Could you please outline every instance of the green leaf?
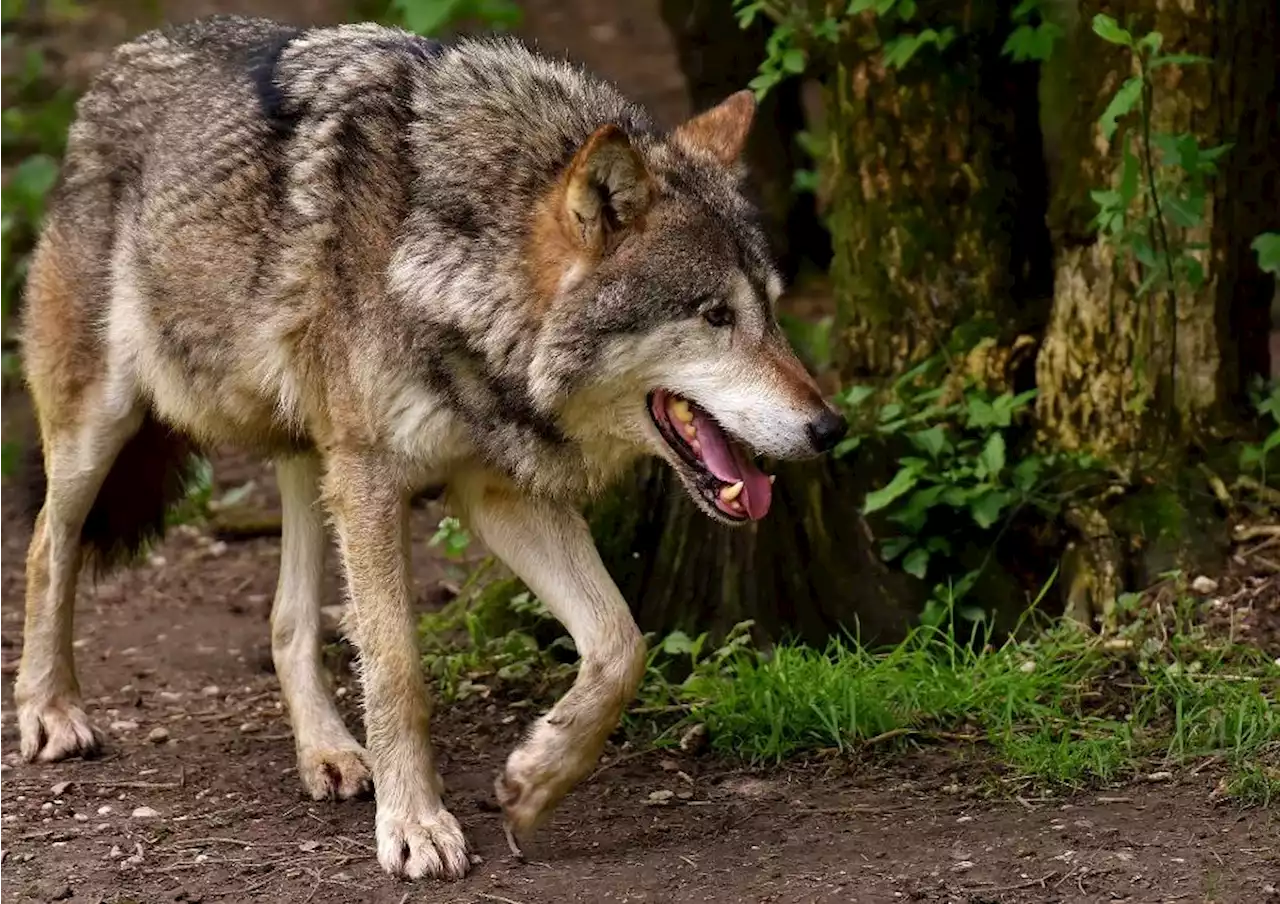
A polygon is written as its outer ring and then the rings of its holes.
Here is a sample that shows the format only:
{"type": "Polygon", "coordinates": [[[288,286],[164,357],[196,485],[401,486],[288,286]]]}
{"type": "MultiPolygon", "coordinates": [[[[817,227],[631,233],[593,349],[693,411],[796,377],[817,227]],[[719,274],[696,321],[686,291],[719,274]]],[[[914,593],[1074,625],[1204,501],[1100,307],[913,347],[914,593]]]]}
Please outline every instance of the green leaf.
{"type": "Polygon", "coordinates": [[[1126,138],[1124,145],[1122,175],[1119,191],[1121,206],[1127,208],[1137,194],[1140,161],[1130,148],[1131,142],[1126,138]]]}
{"type": "Polygon", "coordinates": [[[1199,225],[1203,220],[1204,202],[1204,197],[1191,196],[1184,198],[1170,195],[1164,198],[1164,207],[1174,224],[1183,228],[1191,228],[1199,225]]]}
{"type": "Polygon", "coordinates": [[[874,387],[863,385],[852,385],[836,395],[834,401],[839,405],[845,408],[852,409],[856,408],[867,399],[874,395],[875,391],[874,387]]]}
{"type": "Polygon", "coordinates": [[[911,537],[892,537],[883,541],[881,545],[881,557],[883,561],[889,562],[896,558],[913,545],[915,539],[911,537]]]}
{"type": "Polygon", "coordinates": [[[798,74],[804,72],[806,65],[806,54],[802,49],[793,47],[786,50],[782,56],[781,65],[782,71],[792,74],[798,74]]]}
{"type": "Polygon", "coordinates": [[[1140,39],[1137,44],[1138,48],[1150,50],[1153,53],[1158,53],[1163,43],[1163,35],[1158,31],[1151,31],[1140,39]]]}
{"type": "Polygon", "coordinates": [[[1044,467],[1044,461],[1041,457],[1033,455],[1022,459],[1014,466],[1012,473],[1013,484],[1024,493],[1028,492],[1037,484],[1044,467]]]}
{"type": "Polygon", "coordinates": [[[1194,289],[1198,289],[1203,285],[1205,278],[1204,267],[1198,259],[1190,255],[1182,255],[1178,261],[1178,267],[1184,274],[1189,285],[1194,289]]]}
{"type": "Polygon", "coordinates": [[[832,451],[833,455],[838,458],[846,456],[856,450],[861,445],[863,438],[855,435],[844,439],[839,442],[832,451]]]}
{"type": "Polygon", "coordinates": [[[1134,48],[1134,40],[1131,33],[1125,29],[1120,27],[1114,18],[1104,14],[1097,14],[1092,21],[1093,32],[1109,43],[1134,48]]]}
{"type": "Polygon", "coordinates": [[[877,6],[879,0],[852,0],[848,8],[846,14],[850,16],[857,15],[868,11],[877,6]]]}
{"type": "Polygon", "coordinates": [[[903,561],[903,570],[917,579],[923,579],[926,573],[931,553],[926,549],[918,547],[910,552],[903,561]]]}
{"type": "Polygon", "coordinates": [[[969,509],[974,522],[982,529],[988,529],[998,521],[1001,513],[1004,509],[1013,499],[1012,494],[1003,490],[991,490],[972,502],[969,509]]]}
{"type": "Polygon", "coordinates": [[[918,481],[918,474],[912,469],[904,467],[900,469],[888,485],[868,493],[864,502],[863,513],[868,514],[881,510],[912,489],[918,481]]]}
{"type": "Polygon", "coordinates": [[[1055,44],[1064,33],[1058,25],[1046,21],[1034,26],[1025,24],[1017,26],[1006,40],[1001,52],[1016,62],[1037,61],[1044,62],[1051,58],[1055,44]]]}
{"type": "Polygon", "coordinates": [[[945,488],[940,485],[933,485],[914,492],[901,507],[890,516],[891,520],[901,525],[909,532],[914,535],[920,534],[923,530],[930,510],[937,502],[945,488]]]}
{"type": "Polygon", "coordinates": [[[906,21],[913,19],[917,11],[917,5],[916,0],[898,0],[896,10],[897,14],[901,20],[906,21]]]}
{"type": "Polygon", "coordinates": [[[694,648],[693,642],[686,633],[676,630],[667,635],[661,643],[661,650],[668,655],[687,655],[693,652],[694,648]]]}
{"type": "Polygon", "coordinates": [[[989,476],[994,476],[999,474],[1005,466],[1006,446],[1003,434],[998,432],[992,434],[988,439],[980,455],[980,462],[989,476]]]}
{"type": "Polygon", "coordinates": [[[1148,71],[1169,65],[1193,65],[1210,64],[1214,61],[1209,57],[1192,54],[1171,54],[1156,57],[1149,62],[1148,71]]]}
{"type": "Polygon", "coordinates": [[[914,446],[929,455],[932,459],[936,460],[943,450],[949,445],[945,429],[939,424],[925,430],[908,434],[908,438],[914,446]]]}
{"type": "Polygon", "coordinates": [[[1118,120],[1128,114],[1139,100],[1143,85],[1142,79],[1138,77],[1130,77],[1116,93],[1110,102],[1099,120],[1104,138],[1110,140],[1114,135],[1118,127],[1118,120]]]}
{"type": "Polygon", "coordinates": [[[1280,276],[1280,233],[1270,232],[1258,235],[1250,245],[1258,257],[1259,267],[1265,272],[1280,276]]]}

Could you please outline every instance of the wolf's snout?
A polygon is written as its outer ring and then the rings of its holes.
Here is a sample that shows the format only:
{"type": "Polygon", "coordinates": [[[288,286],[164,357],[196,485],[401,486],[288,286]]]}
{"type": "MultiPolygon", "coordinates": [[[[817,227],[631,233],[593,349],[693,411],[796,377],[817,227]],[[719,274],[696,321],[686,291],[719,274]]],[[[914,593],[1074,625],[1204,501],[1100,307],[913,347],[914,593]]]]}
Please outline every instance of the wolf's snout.
{"type": "Polygon", "coordinates": [[[845,417],[832,409],[826,408],[817,418],[809,422],[806,428],[811,444],[818,453],[824,453],[830,450],[846,435],[848,428],[848,422],[845,417]]]}

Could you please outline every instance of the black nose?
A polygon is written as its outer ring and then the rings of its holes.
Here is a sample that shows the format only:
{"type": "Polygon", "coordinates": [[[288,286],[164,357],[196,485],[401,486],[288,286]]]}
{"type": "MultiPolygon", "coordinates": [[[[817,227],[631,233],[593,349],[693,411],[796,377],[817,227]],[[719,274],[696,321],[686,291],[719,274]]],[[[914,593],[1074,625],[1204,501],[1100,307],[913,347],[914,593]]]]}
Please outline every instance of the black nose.
{"type": "Polygon", "coordinates": [[[844,437],[848,429],[847,419],[842,415],[831,409],[827,409],[817,418],[807,425],[807,431],[811,442],[816,451],[820,453],[829,451],[844,437]]]}

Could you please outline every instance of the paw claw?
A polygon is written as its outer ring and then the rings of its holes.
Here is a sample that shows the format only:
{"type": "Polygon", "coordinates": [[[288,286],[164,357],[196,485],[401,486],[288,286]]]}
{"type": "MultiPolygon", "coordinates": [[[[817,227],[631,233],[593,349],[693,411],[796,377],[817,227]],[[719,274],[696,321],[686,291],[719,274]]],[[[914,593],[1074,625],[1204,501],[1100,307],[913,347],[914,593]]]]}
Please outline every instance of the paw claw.
{"type": "Polygon", "coordinates": [[[75,703],[55,698],[42,704],[27,704],[19,707],[20,753],[25,761],[53,762],[77,756],[88,758],[100,752],[102,738],[81,707],[75,703]]]}
{"type": "Polygon", "coordinates": [[[299,751],[299,775],[308,794],[315,800],[345,800],[369,795],[372,790],[372,780],[364,749],[357,746],[353,748],[319,749],[310,749],[299,751]]]}
{"type": "Polygon", "coordinates": [[[378,859],[384,870],[395,876],[412,879],[427,878],[459,879],[466,875],[471,865],[466,840],[456,819],[446,810],[441,808],[417,818],[403,818],[379,816],[377,823],[378,859]]]}

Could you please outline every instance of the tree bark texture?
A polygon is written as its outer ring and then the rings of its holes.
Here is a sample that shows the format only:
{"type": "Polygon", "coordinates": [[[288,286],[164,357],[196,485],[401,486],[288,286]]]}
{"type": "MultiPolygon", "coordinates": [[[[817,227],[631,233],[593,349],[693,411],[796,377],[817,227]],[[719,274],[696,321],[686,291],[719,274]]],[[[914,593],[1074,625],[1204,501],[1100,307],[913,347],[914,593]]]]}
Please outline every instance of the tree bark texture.
{"type": "Polygon", "coordinates": [[[1187,436],[1216,427],[1239,398],[1250,373],[1268,372],[1267,329],[1272,288],[1249,251],[1251,238],[1280,220],[1275,149],[1280,143],[1276,105],[1280,49],[1280,11],[1276,4],[1228,0],[1075,0],[1061,5],[1067,39],[1045,68],[1043,117],[1051,187],[1049,223],[1055,249],[1055,295],[1050,321],[1037,362],[1038,414],[1046,441],[1061,448],[1083,450],[1116,460],[1148,452],[1162,459],[1187,436]],[[1235,147],[1218,161],[1220,176],[1211,183],[1202,226],[1186,232],[1184,241],[1207,243],[1208,252],[1198,252],[1207,279],[1198,291],[1182,283],[1169,299],[1164,292],[1136,297],[1142,274],[1130,258],[1099,238],[1089,223],[1097,210],[1089,191],[1115,185],[1123,141],[1140,148],[1144,136],[1135,116],[1108,142],[1096,122],[1114,93],[1134,71],[1127,50],[1110,45],[1092,33],[1091,22],[1096,13],[1107,13],[1140,36],[1153,27],[1164,35],[1164,53],[1197,53],[1213,58],[1212,66],[1169,66],[1157,71],[1151,131],[1196,134],[1203,148],[1234,141],[1235,147]]]}
{"type": "Polygon", "coordinates": [[[1042,322],[1050,289],[1049,248],[1044,222],[1045,194],[1033,64],[1014,64],[999,52],[1010,29],[1010,5],[1002,0],[967,4],[933,4],[914,27],[955,28],[958,37],[943,51],[925,47],[899,71],[886,67],[882,53],[861,49],[875,41],[876,20],[870,14],[858,20],[827,84],[828,156],[823,163],[823,184],[831,200],[829,222],[834,244],[833,275],[839,304],[840,360],[845,377],[884,377],[937,350],[955,326],[981,316],[998,320],[1007,339],[1042,322]]]}

